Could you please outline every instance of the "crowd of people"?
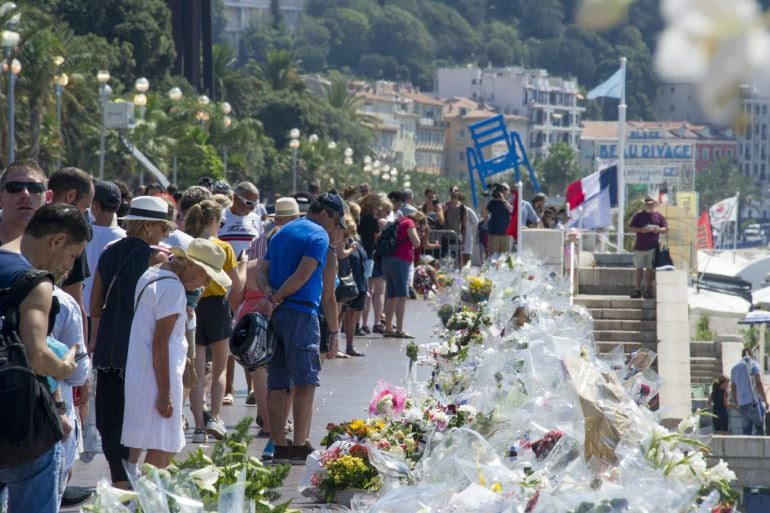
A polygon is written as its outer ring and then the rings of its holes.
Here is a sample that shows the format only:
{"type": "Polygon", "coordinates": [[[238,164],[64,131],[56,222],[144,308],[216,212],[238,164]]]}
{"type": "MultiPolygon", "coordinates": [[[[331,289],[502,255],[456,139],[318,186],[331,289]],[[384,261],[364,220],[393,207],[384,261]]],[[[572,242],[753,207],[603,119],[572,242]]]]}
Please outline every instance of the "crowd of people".
{"type": "MultiPolygon", "coordinates": [[[[6,390],[0,390],[0,403],[36,425],[26,450],[18,443],[0,459],[0,488],[9,511],[57,512],[60,504],[73,505],[88,497],[66,489],[83,432],[96,427],[114,486],[128,488],[143,460],[163,468],[184,446],[187,429],[194,444],[224,437],[228,430],[220,416],[223,407],[234,403],[235,363],[228,344],[233,327],[247,312],[259,312],[271,318],[279,345],[268,365],[246,373],[247,405],[256,405],[260,436],[269,438],[262,459],[301,464],[314,449],[308,440],[315,393],[324,359],[365,357],[355,344],[357,337],[373,334],[399,339],[413,338],[403,325],[407,299],[432,293],[439,261],[449,257],[462,266],[472,258],[510,250],[512,238],[505,230],[511,222],[512,198],[506,185],[495,186],[479,215],[468,206],[458,186],[451,187],[444,203],[433,189],[424,190],[424,202],[416,207],[412,191],[375,192],[368,184],[323,192],[317,187],[263,204],[256,186],[246,180],[234,186],[207,178],[184,190],[154,183],[132,193],[123,181],[94,182],[88,173],[74,167],[63,168],[48,178],[33,159],[11,163],[0,177],[0,291],[26,280],[32,283],[29,293],[17,304],[3,303],[5,319],[12,310],[17,323],[5,323],[1,329],[18,334],[35,375],[54,379],[49,392],[33,394],[34,411],[28,411],[6,390]],[[29,278],[33,269],[46,271],[33,282],[29,278]],[[451,239],[431,237],[431,231],[451,234],[451,239]],[[55,415],[43,418],[37,413],[53,408],[55,415]],[[191,420],[183,413],[188,400],[191,420]],[[293,428],[293,442],[285,436],[293,428]]],[[[544,194],[524,206],[526,226],[558,228],[565,214],[547,206],[544,194]]]]}

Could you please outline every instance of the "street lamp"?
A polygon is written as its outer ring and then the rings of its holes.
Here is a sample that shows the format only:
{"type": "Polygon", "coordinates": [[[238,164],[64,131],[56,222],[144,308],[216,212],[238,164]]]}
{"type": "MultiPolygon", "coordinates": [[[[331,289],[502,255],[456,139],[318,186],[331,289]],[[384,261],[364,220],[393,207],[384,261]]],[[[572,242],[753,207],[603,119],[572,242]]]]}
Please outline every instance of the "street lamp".
{"type": "Polygon", "coordinates": [[[374,160],[371,164],[371,172],[373,176],[375,179],[375,190],[378,186],[378,182],[381,171],[380,168],[382,163],[378,160],[374,160]]]}
{"type": "Polygon", "coordinates": [[[308,140],[309,144],[314,145],[318,142],[319,138],[320,137],[316,134],[311,134],[308,138],[308,140]]]}
{"type": "Polygon", "coordinates": [[[106,108],[108,93],[108,87],[107,83],[111,79],[109,71],[102,70],[97,72],[97,79],[100,85],[99,95],[102,112],[100,130],[100,146],[99,169],[99,180],[104,181],[105,146],[106,113],[106,108]]]}
{"type": "Polygon", "coordinates": [[[344,157],[345,157],[343,161],[344,165],[348,166],[352,165],[353,161],[353,159],[352,161],[353,150],[349,147],[344,150],[344,157]]]}
{"type": "MultiPolygon", "coordinates": [[[[54,59],[54,63],[57,68],[57,73],[54,77],[54,84],[56,103],[56,117],[57,129],[59,132],[59,136],[61,139],[61,102],[64,88],[68,85],[68,74],[61,72],[61,67],[65,60],[63,56],[59,56],[54,59]]],[[[56,165],[56,170],[60,169],[61,165],[61,161],[57,154],[56,165]]]]}
{"type": "MultiPolygon", "coordinates": [[[[7,22],[6,26],[7,30],[3,30],[0,43],[4,52],[5,60],[3,68],[8,70],[8,93],[7,97],[8,125],[8,135],[7,164],[10,164],[15,159],[15,101],[14,97],[16,77],[20,71],[21,67],[20,63],[15,59],[11,60],[14,51],[20,40],[20,34],[13,30],[18,22],[20,14],[16,14],[7,22]],[[14,73],[14,64],[18,63],[16,67],[17,71],[14,73]]],[[[16,8],[16,5],[10,2],[6,2],[0,8],[0,13],[4,14],[16,8]]]]}
{"type": "MultiPolygon", "coordinates": [[[[137,93],[133,98],[134,105],[138,108],[140,121],[144,123],[145,117],[145,113],[148,99],[145,93],[148,91],[150,85],[148,79],[142,77],[135,80],[135,89],[137,93]]],[[[140,185],[144,185],[144,167],[140,166],[139,181],[140,185]]],[[[140,129],[140,146],[142,146],[142,133],[140,129]]]]}
{"type": "MultiPolygon", "coordinates": [[[[231,105],[227,102],[223,102],[221,106],[222,110],[224,114],[223,119],[223,126],[225,132],[231,125],[233,120],[230,114],[232,113],[232,109],[231,105]]],[[[223,146],[223,153],[224,175],[227,179],[228,161],[228,154],[227,141],[226,137],[222,139],[224,139],[225,143],[223,146]]]]}
{"type": "MultiPolygon", "coordinates": [[[[168,91],[167,96],[172,102],[176,102],[180,100],[183,96],[182,90],[178,87],[173,87],[168,91]]],[[[175,152],[172,158],[172,180],[174,184],[177,184],[177,157],[175,152]]]]}
{"type": "Polygon", "coordinates": [[[296,128],[291,129],[289,134],[291,139],[289,145],[292,150],[293,160],[293,193],[297,193],[297,159],[298,149],[300,145],[299,139],[300,135],[300,130],[296,128]]]}
{"type": "Polygon", "coordinates": [[[198,97],[197,101],[202,110],[198,111],[196,114],[196,119],[200,122],[201,128],[205,128],[206,123],[210,117],[208,113],[205,109],[210,103],[210,99],[205,95],[202,95],[198,97]]]}
{"type": "Polygon", "coordinates": [[[333,151],[334,150],[336,149],[337,145],[335,141],[330,141],[327,145],[328,149],[333,151]]]}

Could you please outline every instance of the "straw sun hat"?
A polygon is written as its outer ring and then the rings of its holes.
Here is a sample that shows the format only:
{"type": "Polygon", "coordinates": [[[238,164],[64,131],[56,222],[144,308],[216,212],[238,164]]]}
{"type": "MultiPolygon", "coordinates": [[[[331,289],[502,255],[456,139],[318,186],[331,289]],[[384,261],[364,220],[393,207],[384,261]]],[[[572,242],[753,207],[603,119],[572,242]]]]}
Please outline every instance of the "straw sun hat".
{"type": "Polygon", "coordinates": [[[180,247],[173,247],[169,250],[177,257],[189,259],[203,268],[210,278],[223,287],[227,287],[231,285],[231,279],[223,269],[226,257],[224,250],[211,241],[205,239],[195,238],[189,245],[186,250],[180,247]]]}

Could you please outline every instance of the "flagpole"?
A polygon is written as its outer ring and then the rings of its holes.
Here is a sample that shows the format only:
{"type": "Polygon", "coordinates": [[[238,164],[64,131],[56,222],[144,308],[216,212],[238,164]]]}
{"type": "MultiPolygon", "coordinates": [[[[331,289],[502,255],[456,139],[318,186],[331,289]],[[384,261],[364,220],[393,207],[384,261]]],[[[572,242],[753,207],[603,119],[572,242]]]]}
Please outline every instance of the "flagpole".
{"type": "MultiPolygon", "coordinates": [[[[735,218],[733,238],[733,250],[735,251],[737,248],[738,231],[739,217],[739,210],[740,194],[739,190],[736,194],[735,211],[735,218]]],[[[733,259],[735,259],[735,253],[733,253],[733,259]]]]}
{"type": "Polygon", "coordinates": [[[523,238],[522,233],[522,212],[523,190],[523,185],[522,181],[518,181],[516,185],[517,191],[516,206],[517,212],[516,216],[517,230],[517,254],[521,257],[523,248],[522,241],[523,238]]]}
{"type": "Polygon", "coordinates": [[[622,72],[621,91],[621,96],[619,105],[618,152],[618,176],[617,180],[618,188],[618,226],[617,231],[618,235],[617,248],[617,253],[622,253],[624,246],[624,223],[625,201],[625,160],[626,126],[626,73],[627,57],[620,58],[622,72]]]}

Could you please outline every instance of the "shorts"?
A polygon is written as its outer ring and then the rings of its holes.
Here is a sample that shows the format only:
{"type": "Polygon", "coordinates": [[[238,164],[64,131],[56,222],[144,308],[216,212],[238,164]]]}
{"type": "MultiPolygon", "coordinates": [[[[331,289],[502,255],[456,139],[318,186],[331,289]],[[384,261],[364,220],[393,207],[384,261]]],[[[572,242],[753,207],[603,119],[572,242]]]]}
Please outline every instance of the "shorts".
{"type": "Polygon", "coordinates": [[[372,276],[373,272],[374,264],[374,260],[372,259],[366,259],[364,263],[364,280],[368,281],[372,276]]]}
{"type": "Polygon", "coordinates": [[[303,385],[320,385],[320,327],[318,317],[314,314],[296,311],[286,307],[279,307],[272,315],[272,324],[277,330],[278,339],[275,353],[268,365],[268,378],[267,382],[269,391],[282,390],[291,390],[294,386],[303,385]]]}
{"type": "Polygon", "coordinates": [[[196,327],[195,342],[197,345],[207,347],[218,341],[229,339],[232,331],[232,313],[226,296],[211,296],[200,299],[196,308],[197,323],[196,327]]]}
{"type": "Polygon", "coordinates": [[[372,273],[371,278],[383,278],[382,258],[377,258],[373,260],[373,262],[372,273]]]}
{"type": "Polygon", "coordinates": [[[383,272],[386,283],[386,298],[409,297],[409,276],[410,262],[397,257],[387,257],[383,259],[383,272]]]}
{"type": "Polygon", "coordinates": [[[509,235],[489,235],[487,245],[487,249],[488,253],[493,254],[503,253],[510,252],[512,239],[509,235]]]}
{"type": "Polygon", "coordinates": [[[350,301],[349,301],[343,305],[343,311],[347,311],[349,309],[353,309],[357,311],[362,311],[364,310],[367,298],[367,292],[365,291],[360,293],[357,297],[350,301]]]}
{"type": "Polygon", "coordinates": [[[634,267],[637,269],[647,269],[651,270],[654,269],[655,249],[643,251],[634,251],[633,256],[634,267]]]}

